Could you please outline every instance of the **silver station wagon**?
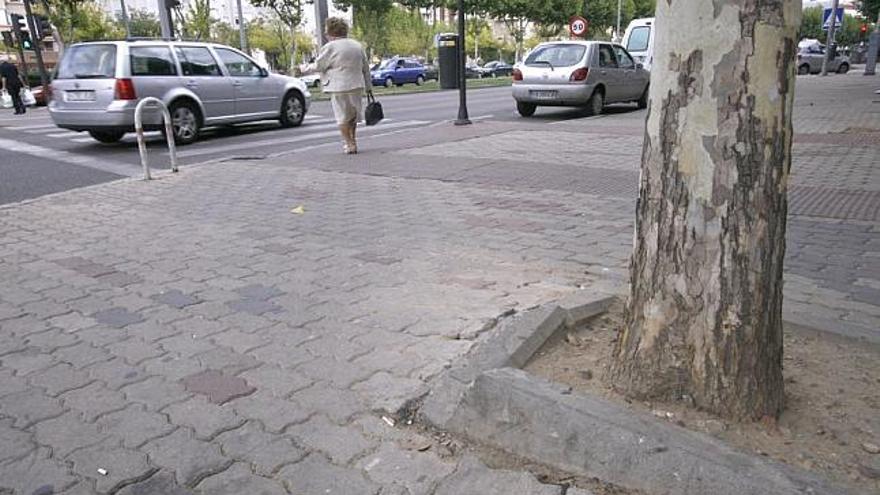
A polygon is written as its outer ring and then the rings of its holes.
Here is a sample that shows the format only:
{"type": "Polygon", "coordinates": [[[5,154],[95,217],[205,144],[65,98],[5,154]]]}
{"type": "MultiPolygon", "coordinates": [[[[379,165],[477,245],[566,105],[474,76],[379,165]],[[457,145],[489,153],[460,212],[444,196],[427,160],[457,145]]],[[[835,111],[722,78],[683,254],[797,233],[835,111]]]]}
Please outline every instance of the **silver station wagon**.
{"type": "MultiPolygon", "coordinates": [[[[134,41],[95,42],[72,45],[65,51],[52,84],[52,98],[49,104],[50,115],[57,126],[76,131],[86,131],[96,140],[106,143],[118,142],[125,133],[134,131],[134,112],[139,100],[150,96],[159,98],[168,106],[172,119],[174,136],[177,143],[188,144],[196,141],[203,127],[272,119],[278,119],[284,127],[295,127],[302,123],[310,104],[311,96],[305,84],[298,79],[271,73],[243,53],[231,47],[215,44],[178,41],[138,40],[134,41]]],[[[144,129],[161,130],[161,113],[157,110],[144,111],[144,129]]]]}
{"type": "Polygon", "coordinates": [[[513,75],[513,94],[519,114],[528,118],[534,114],[538,106],[562,106],[585,107],[591,115],[600,114],[607,103],[636,102],[640,108],[647,108],[648,90],[650,73],[642,68],[622,46],[610,43],[591,41],[561,41],[542,43],[532,50],[525,60],[516,66],[513,75]]]}

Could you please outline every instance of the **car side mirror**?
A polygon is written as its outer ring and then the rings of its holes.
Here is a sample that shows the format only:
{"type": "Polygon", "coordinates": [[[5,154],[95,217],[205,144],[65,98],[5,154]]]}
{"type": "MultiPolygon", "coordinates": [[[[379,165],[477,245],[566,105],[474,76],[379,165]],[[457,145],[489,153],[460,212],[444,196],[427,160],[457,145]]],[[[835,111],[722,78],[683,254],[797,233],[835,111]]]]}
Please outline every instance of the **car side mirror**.
{"type": "Polygon", "coordinates": [[[642,63],[637,63],[636,66],[637,69],[643,69],[644,67],[642,63]]]}
{"type": "Polygon", "coordinates": [[[262,77],[264,78],[269,76],[269,72],[266,68],[260,67],[260,77],[262,77]]]}

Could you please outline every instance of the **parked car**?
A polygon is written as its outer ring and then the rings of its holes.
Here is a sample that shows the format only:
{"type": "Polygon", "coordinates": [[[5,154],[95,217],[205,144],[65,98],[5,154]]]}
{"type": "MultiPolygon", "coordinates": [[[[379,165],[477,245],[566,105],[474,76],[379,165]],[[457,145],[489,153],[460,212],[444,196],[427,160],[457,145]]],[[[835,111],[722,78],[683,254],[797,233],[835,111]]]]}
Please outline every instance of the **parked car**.
{"type": "Polygon", "coordinates": [[[654,22],[654,18],[633,19],[626,29],[622,42],[622,46],[627,50],[637,63],[641,63],[646,70],[650,71],[653,62],[654,36],[655,31],[654,22]]]}
{"type": "Polygon", "coordinates": [[[35,86],[31,87],[31,91],[34,97],[36,102],[36,106],[47,106],[47,92],[43,91],[43,86],[35,86]]]}
{"type": "Polygon", "coordinates": [[[424,67],[424,71],[425,79],[429,81],[432,80],[439,80],[439,70],[437,66],[433,64],[425,64],[424,67]]]}
{"type": "MultiPolygon", "coordinates": [[[[797,57],[797,72],[801,75],[820,73],[825,55],[826,47],[815,39],[808,39],[800,41],[797,57]]],[[[836,47],[832,47],[832,57],[828,59],[828,72],[847,73],[850,68],[850,58],[837,53],[836,47]]]]}
{"type": "Polygon", "coordinates": [[[483,65],[484,70],[488,75],[490,77],[511,76],[513,71],[513,66],[505,62],[501,61],[491,61],[483,65]]]}
{"type": "MultiPolygon", "coordinates": [[[[271,119],[278,119],[284,127],[300,126],[308,110],[311,96],[305,84],[299,79],[271,73],[242,52],[225,45],[180,41],[138,40],[79,43],[71,46],[65,51],[52,84],[52,98],[49,104],[50,115],[57,126],[76,131],[85,131],[100,142],[113,143],[134,130],[134,111],[140,99],[152,96],[160,99],[168,106],[171,116],[175,141],[186,145],[197,140],[202,129],[207,126],[271,119]]],[[[160,111],[151,110],[144,113],[144,129],[163,129],[160,111]]]]}
{"type": "Polygon", "coordinates": [[[483,77],[485,73],[482,67],[474,63],[470,63],[465,65],[465,75],[467,79],[479,79],[483,77]]]}
{"type": "Polygon", "coordinates": [[[299,78],[306,86],[318,89],[321,85],[320,73],[313,73],[311,74],[303,75],[299,78]]]}
{"type": "Polygon", "coordinates": [[[424,66],[416,60],[400,58],[392,58],[381,63],[373,67],[371,74],[373,84],[386,87],[401,86],[407,83],[414,83],[417,85],[421,85],[426,81],[425,70],[424,66]]]}
{"type": "Polygon", "coordinates": [[[533,115],[538,106],[586,106],[591,115],[600,114],[607,103],[637,102],[639,108],[646,108],[648,100],[649,72],[643,69],[622,46],[606,42],[588,41],[543,42],[529,54],[525,61],[515,67],[513,74],[513,96],[516,101],[518,113],[526,117],[533,115]]]}

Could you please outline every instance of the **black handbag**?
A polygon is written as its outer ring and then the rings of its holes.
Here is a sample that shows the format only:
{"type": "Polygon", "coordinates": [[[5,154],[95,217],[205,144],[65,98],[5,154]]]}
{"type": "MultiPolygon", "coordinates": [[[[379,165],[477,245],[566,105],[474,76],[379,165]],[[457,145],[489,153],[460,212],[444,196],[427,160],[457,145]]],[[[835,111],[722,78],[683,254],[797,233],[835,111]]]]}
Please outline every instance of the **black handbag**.
{"type": "Polygon", "coordinates": [[[365,110],[365,118],[367,127],[375,125],[384,119],[384,112],[381,103],[376,100],[372,92],[371,91],[367,93],[367,99],[368,103],[365,110]]]}

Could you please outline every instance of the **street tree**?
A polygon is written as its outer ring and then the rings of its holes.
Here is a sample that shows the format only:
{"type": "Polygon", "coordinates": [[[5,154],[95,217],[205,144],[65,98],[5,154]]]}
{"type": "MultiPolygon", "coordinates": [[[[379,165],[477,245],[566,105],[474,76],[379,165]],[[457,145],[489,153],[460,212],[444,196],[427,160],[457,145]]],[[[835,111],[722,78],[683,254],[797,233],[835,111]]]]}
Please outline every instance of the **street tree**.
{"type": "Polygon", "coordinates": [[[366,46],[368,54],[372,59],[373,54],[387,54],[389,50],[389,31],[386,26],[388,16],[394,6],[394,2],[390,0],[334,0],[334,4],[338,9],[351,12],[353,21],[353,32],[366,46]]]}
{"type": "MultiPolygon", "coordinates": [[[[135,37],[159,37],[161,34],[161,28],[157,15],[147,10],[134,9],[128,12],[131,35],[135,37]]],[[[124,29],[124,19],[119,19],[117,21],[122,29],[124,29]]]]}
{"type": "Polygon", "coordinates": [[[878,15],[880,15],[880,0],[861,0],[859,3],[859,9],[863,16],[870,21],[875,21],[878,19],[878,15]]]}
{"type": "Polygon", "coordinates": [[[272,11],[280,22],[286,27],[288,31],[287,35],[290,58],[289,68],[292,72],[296,65],[297,41],[296,32],[303,21],[304,7],[307,0],[251,0],[252,5],[258,7],[267,8],[272,11]]]}
{"type": "Polygon", "coordinates": [[[190,0],[188,9],[184,12],[181,10],[178,11],[181,29],[185,38],[191,38],[197,40],[207,40],[211,39],[211,33],[213,25],[216,21],[211,17],[211,11],[210,0],[190,0]]]}
{"type": "Polygon", "coordinates": [[[650,103],[643,154],[625,326],[621,330],[608,378],[618,389],[637,399],[691,400],[698,407],[734,419],[776,418],[783,407],[782,352],[782,283],[787,205],[787,186],[790,170],[795,59],[802,2],[796,0],[675,0],[657,2],[655,62],[651,76],[650,103]]]}

